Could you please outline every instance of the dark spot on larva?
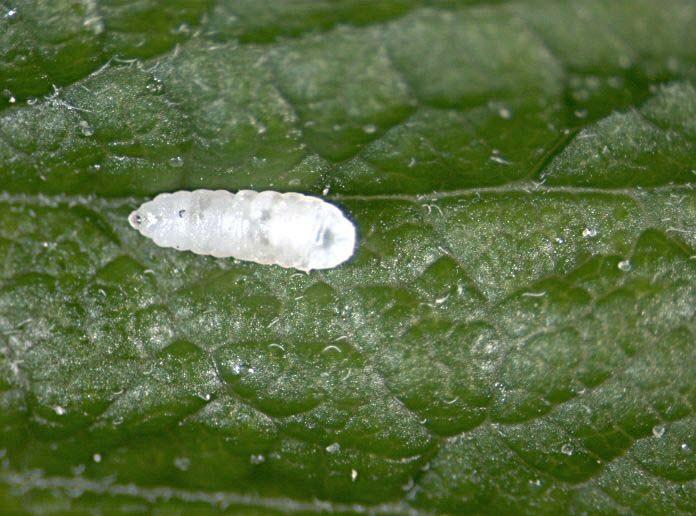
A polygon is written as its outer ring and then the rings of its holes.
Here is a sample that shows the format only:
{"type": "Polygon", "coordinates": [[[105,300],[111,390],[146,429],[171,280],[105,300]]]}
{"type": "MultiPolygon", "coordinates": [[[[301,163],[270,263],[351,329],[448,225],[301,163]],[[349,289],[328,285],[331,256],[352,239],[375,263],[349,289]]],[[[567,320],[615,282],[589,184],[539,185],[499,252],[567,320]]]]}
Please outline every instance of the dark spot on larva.
{"type": "Polygon", "coordinates": [[[317,232],[315,238],[315,242],[320,245],[324,248],[327,248],[331,246],[334,240],[334,236],[332,231],[325,227],[321,227],[317,232]]]}
{"type": "Polygon", "coordinates": [[[271,215],[270,210],[264,210],[261,212],[260,221],[262,222],[266,222],[269,220],[270,220],[271,215]]]}
{"type": "Polygon", "coordinates": [[[132,226],[139,226],[142,222],[142,217],[139,213],[135,212],[132,212],[129,218],[130,222],[132,226]]]}
{"type": "Polygon", "coordinates": [[[178,215],[180,218],[184,218],[183,217],[186,211],[185,209],[182,209],[178,211],[178,215]]]}
{"type": "Polygon", "coordinates": [[[325,249],[326,248],[330,247],[333,243],[334,237],[333,233],[329,230],[328,229],[324,232],[322,240],[322,245],[325,249]]]}

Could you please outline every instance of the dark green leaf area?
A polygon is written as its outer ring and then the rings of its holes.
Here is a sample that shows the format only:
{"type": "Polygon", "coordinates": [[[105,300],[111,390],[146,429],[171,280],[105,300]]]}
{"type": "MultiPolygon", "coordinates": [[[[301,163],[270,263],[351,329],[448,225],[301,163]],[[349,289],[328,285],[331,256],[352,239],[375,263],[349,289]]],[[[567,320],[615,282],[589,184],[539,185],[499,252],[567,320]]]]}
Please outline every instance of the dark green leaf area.
{"type": "Polygon", "coordinates": [[[14,471],[37,467],[45,478],[73,478],[75,468],[101,485],[110,474],[145,491],[153,488],[227,490],[232,478],[270,499],[284,495],[288,481],[302,493],[336,502],[383,502],[397,500],[404,494],[419,508],[510,509],[515,505],[581,509],[591,494],[607,504],[614,496],[619,468],[636,478],[635,493],[664,478],[676,491],[661,491],[662,498],[640,498],[643,510],[683,503],[678,486],[694,477],[688,429],[693,391],[690,369],[694,286],[690,244],[668,230],[654,228],[654,215],[676,209],[684,217],[693,217],[693,205],[676,191],[638,196],[502,193],[444,198],[426,206],[410,201],[347,203],[363,234],[357,257],[345,268],[308,275],[278,268],[200,257],[154,246],[125,226],[126,204],[105,201],[48,204],[29,199],[5,200],[0,228],[6,260],[0,303],[5,349],[2,362],[3,448],[14,471]],[[536,213],[534,226],[516,212],[536,213]],[[506,484],[505,496],[493,495],[499,482],[506,484]]]}
{"type": "Polygon", "coordinates": [[[696,117],[696,4],[691,0],[512,0],[204,0],[0,1],[0,512],[15,513],[268,513],[691,514],[696,512],[694,329],[696,117]],[[129,212],[158,193],[194,188],[294,191],[317,195],[339,206],[356,225],[359,243],[351,260],[335,269],[307,273],[160,248],[128,226],[129,212]]]}
{"type": "Polygon", "coordinates": [[[44,95],[59,87],[76,82],[109,62],[127,63],[137,58],[147,58],[172,49],[176,43],[186,41],[211,5],[209,0],[190,1],[186,0],[170,0],[166,2],[147,0],[126,3],[114,0],[101,0],[97,2],[78,2],[71,0],[54,0],[47,2],[32,0],[14,0],[0,4],[0,107],[25,102],[34,103],[37,96],[44,95]]]}
{"type": "Polygon", "coordinates": [[[549,165],[540,176],[550,184],[592,185],[610,187],[622,185],[646,186],[671,182],[690,182],[693,176],[694,146],[696,102],[696,91],[691,84],[676,84],[661,89],[660,93],[648,101],[640,110],[612,115],[592,126],[582,130],[575,138],[549,165]]]}
{"type": "MultiPolygon", "coordinates": [[[[50,54],[42,66],[78,76],[46,79],[53,85],[43,98],[21,101],[20,86],[9,83],[51,74],[25,71],[10,58],[0,74],[9,108],[0,116],[0,177],[8,192],[97,193],[110,196],[154,193],[179,188],[244,188],[340,192],[344,194],[418,194],[506,184],[531,179],[549,184],[612,187],[687,183],[692,177],[694,93],[690,20],[694,19],[693,4],[674,0],[670,9],[656,8],[652,2],[629,2],[634,20],[621,20],[627,6],[596,0],[586,9],[546,2],[418,9],[406,2],[392,5],[394,12],[367,24],[356,23],[334,27],[324,4],[293,3],[286,8],[316,14],[294,38],[242,44],[233,36],[218,26],[231,21],[269,31],[282,9],[276,5],[261,17],[250,3],[217,6],[228,18],[211,16],[204,2],[195,8],[171,5],[173,15],[150,21],[155,2],[140,2],[136,9],[97,4],[105,13],[86,19],[45,15],[54,23],[60,19],[83,55],[85,66],[64,66],[59,54],[50,54]],[[94,51],[79,39],[93,18],[104,24],[94,51]],[[132,32],[124,36],[115,20],[127,15],[132,32]],[[105,62],[103,46],[113,45],[120,57],[105,62]],[[572,33],[556,29],[566,18],[574,20],[572,33]],[[574,38],[583,41],[583,52],[573,51],[574,38]]],[[[34,11],[18,7],[15,15],[1,19],[10,28],[4,35],[22,44],[43,45],[15,32],[34,11]]],[[[361,13],[360,5],[342,4],[338,13],[361,13]]],[[[39,66],[36,60],[27,58],[27,66],[39,66]]],[[[55,10],[73,4],[58,2],[55,10]]]]}

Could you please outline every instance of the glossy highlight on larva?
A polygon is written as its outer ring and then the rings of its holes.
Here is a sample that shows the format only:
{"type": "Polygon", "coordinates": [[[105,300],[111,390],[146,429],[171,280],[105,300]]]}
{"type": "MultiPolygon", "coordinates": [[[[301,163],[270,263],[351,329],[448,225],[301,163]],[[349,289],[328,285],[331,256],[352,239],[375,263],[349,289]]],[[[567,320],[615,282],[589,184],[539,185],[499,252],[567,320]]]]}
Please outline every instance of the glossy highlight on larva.
{"type": "Polygon", "coordinates": [[[305,271],[332,268],[348,260],[354,252],[356,233],[353,223],[335,206],[318,198],[297,193],[259,192],[244,190],[234,193],[223,190],[201,190],[160,194],[150,201],[144,203],[128,217],[131,226],[160,246],[223,258],[231,257],[263,264],[272,264],[305,271]]]}

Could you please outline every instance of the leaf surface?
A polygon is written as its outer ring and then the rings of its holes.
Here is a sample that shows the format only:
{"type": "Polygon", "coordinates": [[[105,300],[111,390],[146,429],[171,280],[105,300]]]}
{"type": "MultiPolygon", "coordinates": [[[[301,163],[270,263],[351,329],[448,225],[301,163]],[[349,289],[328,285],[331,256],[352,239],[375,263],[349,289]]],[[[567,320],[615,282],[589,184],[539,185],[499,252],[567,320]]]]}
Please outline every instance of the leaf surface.
{"type": "Polygon", "coordinates": [[[24,0],[0,7],[0,506],[17,511],[136,511],[353,512],[693,513],[696,508],[694,325],[696,118],[696,6],[689,0],[589,0],[582,2],[309,1],[41,2],[24,0]],[[128,227],[126,216],[140,202],[162,191],[202,188],[302,191],[335,201],[357,223],[360,241],[354,260],[339,268],[310,274],[158,248],[128,227]]]}

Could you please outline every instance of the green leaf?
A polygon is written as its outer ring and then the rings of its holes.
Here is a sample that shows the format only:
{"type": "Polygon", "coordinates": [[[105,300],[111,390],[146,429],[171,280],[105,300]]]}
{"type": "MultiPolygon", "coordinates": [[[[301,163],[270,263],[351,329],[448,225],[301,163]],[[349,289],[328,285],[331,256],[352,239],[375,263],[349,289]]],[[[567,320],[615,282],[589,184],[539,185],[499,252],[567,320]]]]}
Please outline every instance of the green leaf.
{"type": "Polygon", "coordinates": [[[514,513],[693,513],[696,509],[694,301],[696,197],[692,189],[696,170],[696,4],[689,0],[619,0],[482,2],[433,0],[52,1],[0,1],[0,507],[6,512],[210,512],[221,508],[248,513],[339,511],[514,513]],[[308,273],[161,249],[128,227],[126,215],[143,200],[163,191],[203,188],[303,191],[336,202],[357,224],[360,239],[355,258],[338,269],[308,273]]]}

